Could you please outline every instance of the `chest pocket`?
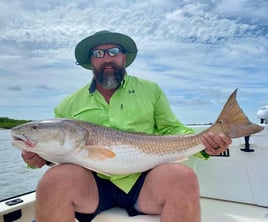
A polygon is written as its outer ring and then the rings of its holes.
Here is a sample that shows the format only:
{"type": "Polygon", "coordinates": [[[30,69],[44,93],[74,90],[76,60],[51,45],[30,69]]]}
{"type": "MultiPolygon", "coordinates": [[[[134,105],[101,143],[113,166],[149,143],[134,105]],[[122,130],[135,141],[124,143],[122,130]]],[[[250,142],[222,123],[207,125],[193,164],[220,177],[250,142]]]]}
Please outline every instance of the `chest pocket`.
{"type": "Polygon", "coordinates": [[[143,96],[145,97],[128,96],[127,99],[125,98],[120,106],[120,110],[117,113],[118,117],[119,117],[115,122],[116,126],[114,127],[118,128],[122,127],[124,129],[134,132],[141,132],[150,133],[154,132],[155,123],[154,116],[154,106],[152,102],[153,101],[147,98],[149,97],[143,96]]]}
{"type": "Polygon", "coordinates": [[[86,106],[88,107],[84,107],[78,110],[73,114],[73,118],[97,124],[102,125],[106,125],[107,127],[107,123],[109,122],[109,116],[107,113],[107,108],[99,106],[86,106]]]}

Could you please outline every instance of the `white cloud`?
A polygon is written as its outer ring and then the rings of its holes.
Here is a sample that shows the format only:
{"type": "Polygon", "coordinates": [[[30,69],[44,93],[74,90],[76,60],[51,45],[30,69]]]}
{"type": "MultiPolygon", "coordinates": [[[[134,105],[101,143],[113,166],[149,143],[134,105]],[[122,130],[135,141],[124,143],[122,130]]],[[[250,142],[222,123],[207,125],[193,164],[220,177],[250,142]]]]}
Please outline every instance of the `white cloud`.
{"type": "Polygon", "coordinates": [[[103,29],[126,33],[135,39],[139,49],[138,57],[132,66],[128,68],[128,73],[156,81],[166,93],[176,114],[184,122],[198,121],[203,122],[213,121],[207,110],[215,114],[234,88],[239,88],[239,99],[254,119],[254,111],[263,105],[268,104],[267,75],[268,66],[267,15],[268,6],[266,0],[251,1],[247,0],[218,1],[212,0],[169,0],[165,1],[157,0],[107,1],[93,0],[89,2],[84,0],[74,1],[68,1],[46,0],[39,2],[31,0],[15,1],[0,1],[0,80],[1,88],[0,95],[9,95],[1,98],[1,104],[5,104],[5,108],[0,107],[0,115],[28,118],[32,117],[30,110],[36,113],[36,118],[44,118],[51,117],[52,112],[48,112],[65,96],[87,83],[91,77],[90,72],[75,65],[74,48],[77,42],[90,34],[103,29]]]}

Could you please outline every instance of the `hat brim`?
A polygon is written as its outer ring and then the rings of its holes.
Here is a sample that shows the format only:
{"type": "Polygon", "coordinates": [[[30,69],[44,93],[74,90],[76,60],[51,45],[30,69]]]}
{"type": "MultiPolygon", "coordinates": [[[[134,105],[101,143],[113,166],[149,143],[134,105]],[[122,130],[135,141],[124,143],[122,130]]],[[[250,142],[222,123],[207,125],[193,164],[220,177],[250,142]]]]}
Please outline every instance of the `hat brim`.
{"type": "Polygon", "coordinates": [[[137,48],[135,43],[133,39],[126,35],[119,33],[104,31],[95,34],[84,39],[78,43],[75,49],[75,55],[78,66],[79,65],[87,69],[92,69],[92,67],[90,63],[90,50],[99,45],[106,44],[117,44],[123,47],[124,51],[126,55],[126,67],[127,67],[133,62],[136,57],[137,53],[137,48]]]}

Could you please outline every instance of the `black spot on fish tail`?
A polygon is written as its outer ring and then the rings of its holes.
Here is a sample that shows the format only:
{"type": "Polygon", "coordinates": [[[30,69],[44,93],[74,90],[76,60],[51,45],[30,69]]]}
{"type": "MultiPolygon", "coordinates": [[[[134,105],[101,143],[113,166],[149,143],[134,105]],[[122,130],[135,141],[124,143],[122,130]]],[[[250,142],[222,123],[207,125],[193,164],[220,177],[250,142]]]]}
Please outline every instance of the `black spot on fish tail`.
{"type": "Polygon", "coordinates": [[[230,96],[223,108],[218,118],[215,123],[215,125],[220,125],[220,126],[225,134],[232,138],[234,138],[246,136],[259,132],[264,129],[263,128],[262,126],[252,123],[244,113],[242,109],[240,107],[236,99],[237,92],[237,88],[230,96]]]}

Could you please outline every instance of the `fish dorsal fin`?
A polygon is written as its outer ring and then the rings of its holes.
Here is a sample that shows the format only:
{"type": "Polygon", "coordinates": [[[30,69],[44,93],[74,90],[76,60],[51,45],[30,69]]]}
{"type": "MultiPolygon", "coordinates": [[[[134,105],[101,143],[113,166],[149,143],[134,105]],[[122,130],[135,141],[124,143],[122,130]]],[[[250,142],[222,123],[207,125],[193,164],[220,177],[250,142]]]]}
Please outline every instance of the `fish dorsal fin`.
{"type": "Polygon", "coordinates": [[[103,160],[108,158],[112,158],[116,156],[116,154],[112,151],[106,148],[101,147],[97,146],[88,145],[85,147],[88,151],[88,156],[90,159],[97,160],[103,160]]]}

